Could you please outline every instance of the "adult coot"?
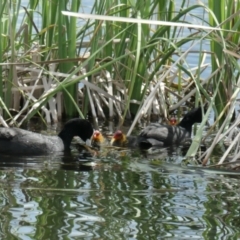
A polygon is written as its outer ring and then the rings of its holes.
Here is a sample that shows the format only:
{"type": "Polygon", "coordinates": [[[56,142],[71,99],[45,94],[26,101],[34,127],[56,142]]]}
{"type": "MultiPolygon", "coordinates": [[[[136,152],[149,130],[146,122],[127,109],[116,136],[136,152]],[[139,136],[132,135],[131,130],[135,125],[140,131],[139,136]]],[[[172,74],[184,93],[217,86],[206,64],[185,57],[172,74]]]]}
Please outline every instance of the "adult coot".
{"type": "Polygon", "coordinates": [[[87,139],[90,139],[93,133],[93,128],[90,122],[83,119],[76,118],[68,121],[64,126],[60,133],[56,136],[49,136],[36,133],[18,128],[0,128],[0,152],[9,155],[46,155],[58,152],[69,151],[71,142],[74,136],[79,136],[85,143],[87,139]]]}
{"type": "Polygon", "coordinates": [[[180,122],[175,126],[168,125],[164,125],[157,123],[152,123],[143,129],[140,133],[138,137],[138,141],[139,147],[143,149],[147,149],[151,147],[165,147],[182,144],[191,138],[192,126],[195,123],[200,123],[202,120],[202,111],[201,107],[193,109],[191,111],[186,114],[180,122]]]}

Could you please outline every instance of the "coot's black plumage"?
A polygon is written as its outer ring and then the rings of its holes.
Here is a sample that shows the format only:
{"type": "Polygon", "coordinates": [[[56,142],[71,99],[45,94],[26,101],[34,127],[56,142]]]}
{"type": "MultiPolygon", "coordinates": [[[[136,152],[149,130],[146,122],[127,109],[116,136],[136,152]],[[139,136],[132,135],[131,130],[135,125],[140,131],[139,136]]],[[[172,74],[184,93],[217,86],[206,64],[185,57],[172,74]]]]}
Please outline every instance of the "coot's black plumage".
{"type": "Polygon", "coordinates": [[[83,119],[75,118],[68,121],[64,126],[60,133],[56,136],[48,136],[18,128],[0,128],[0,153],[10,155],[48,155],[53,153],[65,151],[69,151],[71,142],[74,136],[78,136],[84,141],[91,138],[93,132],[93,128],[90,122],[83,119]]]}
{"type": "Polygon", "coordinates": [[[186,114],[183,118],[180,123],[175,126],[168,125],[164,125],[157,123],[152,123],[143,129],[140,133],[138,137],[138,143],[140,148],[147,149],[151,147],[165,147],[182,144],[183,143],[189,139],[190,139],[192,130],[192,125],[195,123],[200,123],[202,120],[202,111],[201,107],[192,110],[186,114]]]}

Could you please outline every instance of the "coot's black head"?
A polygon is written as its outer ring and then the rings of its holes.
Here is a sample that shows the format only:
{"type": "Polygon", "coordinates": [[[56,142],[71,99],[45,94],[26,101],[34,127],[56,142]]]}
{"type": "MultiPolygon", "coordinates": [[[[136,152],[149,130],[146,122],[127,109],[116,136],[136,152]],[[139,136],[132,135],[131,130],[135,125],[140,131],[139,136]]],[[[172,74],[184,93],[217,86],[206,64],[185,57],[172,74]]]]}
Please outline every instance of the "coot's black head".
{"type": "Polygon", "coordinates": [[[68,133],[74,136],[79,136],[82,140],[86,142],[86,140],[90,139],[94,131],[92,126],[90,122],[84,119],[75,118],[70,120],[64,125],[63,131],[68,133]]]}
{"type": "Polygon", "coordinates": [[[185,128],[190,128],[195,123],[201,123],[202,121],[202,111],[201,107],[199,107],[194,109],[193,109],[186,114],[178,125],[185,128]]]}

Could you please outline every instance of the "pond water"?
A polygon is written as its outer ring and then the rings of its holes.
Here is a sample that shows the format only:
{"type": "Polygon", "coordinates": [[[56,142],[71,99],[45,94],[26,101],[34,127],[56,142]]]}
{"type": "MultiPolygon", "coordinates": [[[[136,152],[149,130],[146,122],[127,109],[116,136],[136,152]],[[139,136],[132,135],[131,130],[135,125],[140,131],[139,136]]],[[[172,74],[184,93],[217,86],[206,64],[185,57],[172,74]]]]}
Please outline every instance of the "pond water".
{"type": "Polygon", "coordinates": [[[68,156],[32,157],[13,157],[1,156],[0,171],[0,206],[1,216],[0,239],[7,239],[239,239],[240,235],[239,220],[240,202],[240,183],[237,176],[209,170],[201,168],[184,166],[181,148],[170,153],[164,150],[158,153],[145,155],[136,151],[117,150],[109,148],[103,148],[97,156],[91,157],[82,153],[78,153],[76,149],[68,156]]]}

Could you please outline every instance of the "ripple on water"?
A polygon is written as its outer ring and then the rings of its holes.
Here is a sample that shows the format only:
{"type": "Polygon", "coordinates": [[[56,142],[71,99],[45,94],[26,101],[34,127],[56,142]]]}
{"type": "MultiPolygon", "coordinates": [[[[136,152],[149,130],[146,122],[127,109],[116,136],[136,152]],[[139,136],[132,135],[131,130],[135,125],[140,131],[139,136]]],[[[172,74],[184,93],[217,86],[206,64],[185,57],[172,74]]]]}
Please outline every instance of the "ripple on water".
{"type": "Polygon", "coordinates": [[[27,161],[5,166],[1,162],[0,171],[0,194],[1,224],[0,233],[10,239],[16,236],[20,239],[35,239],[40,236],[44,239],[59,239],[63,238],[74,239],[84,238],[123,239],[156,239],[160,238],[183,239],[198,239],[204,238],[213,239],[217,236],[225,237],[234,236],[238,233],[239,221],[239,181],[235,178],[188,168],[184,168],[172,162],[160,160],[158,165],[147,158],[129,158],[125,155],[118,154],[115,158],[96,158],[95,163],[87,168],[83,168],[80,162],[65,163],[61,162],[61,158],[57,158],[52,162],[44,158],[37,158],[28,165],[27,161]]]}

